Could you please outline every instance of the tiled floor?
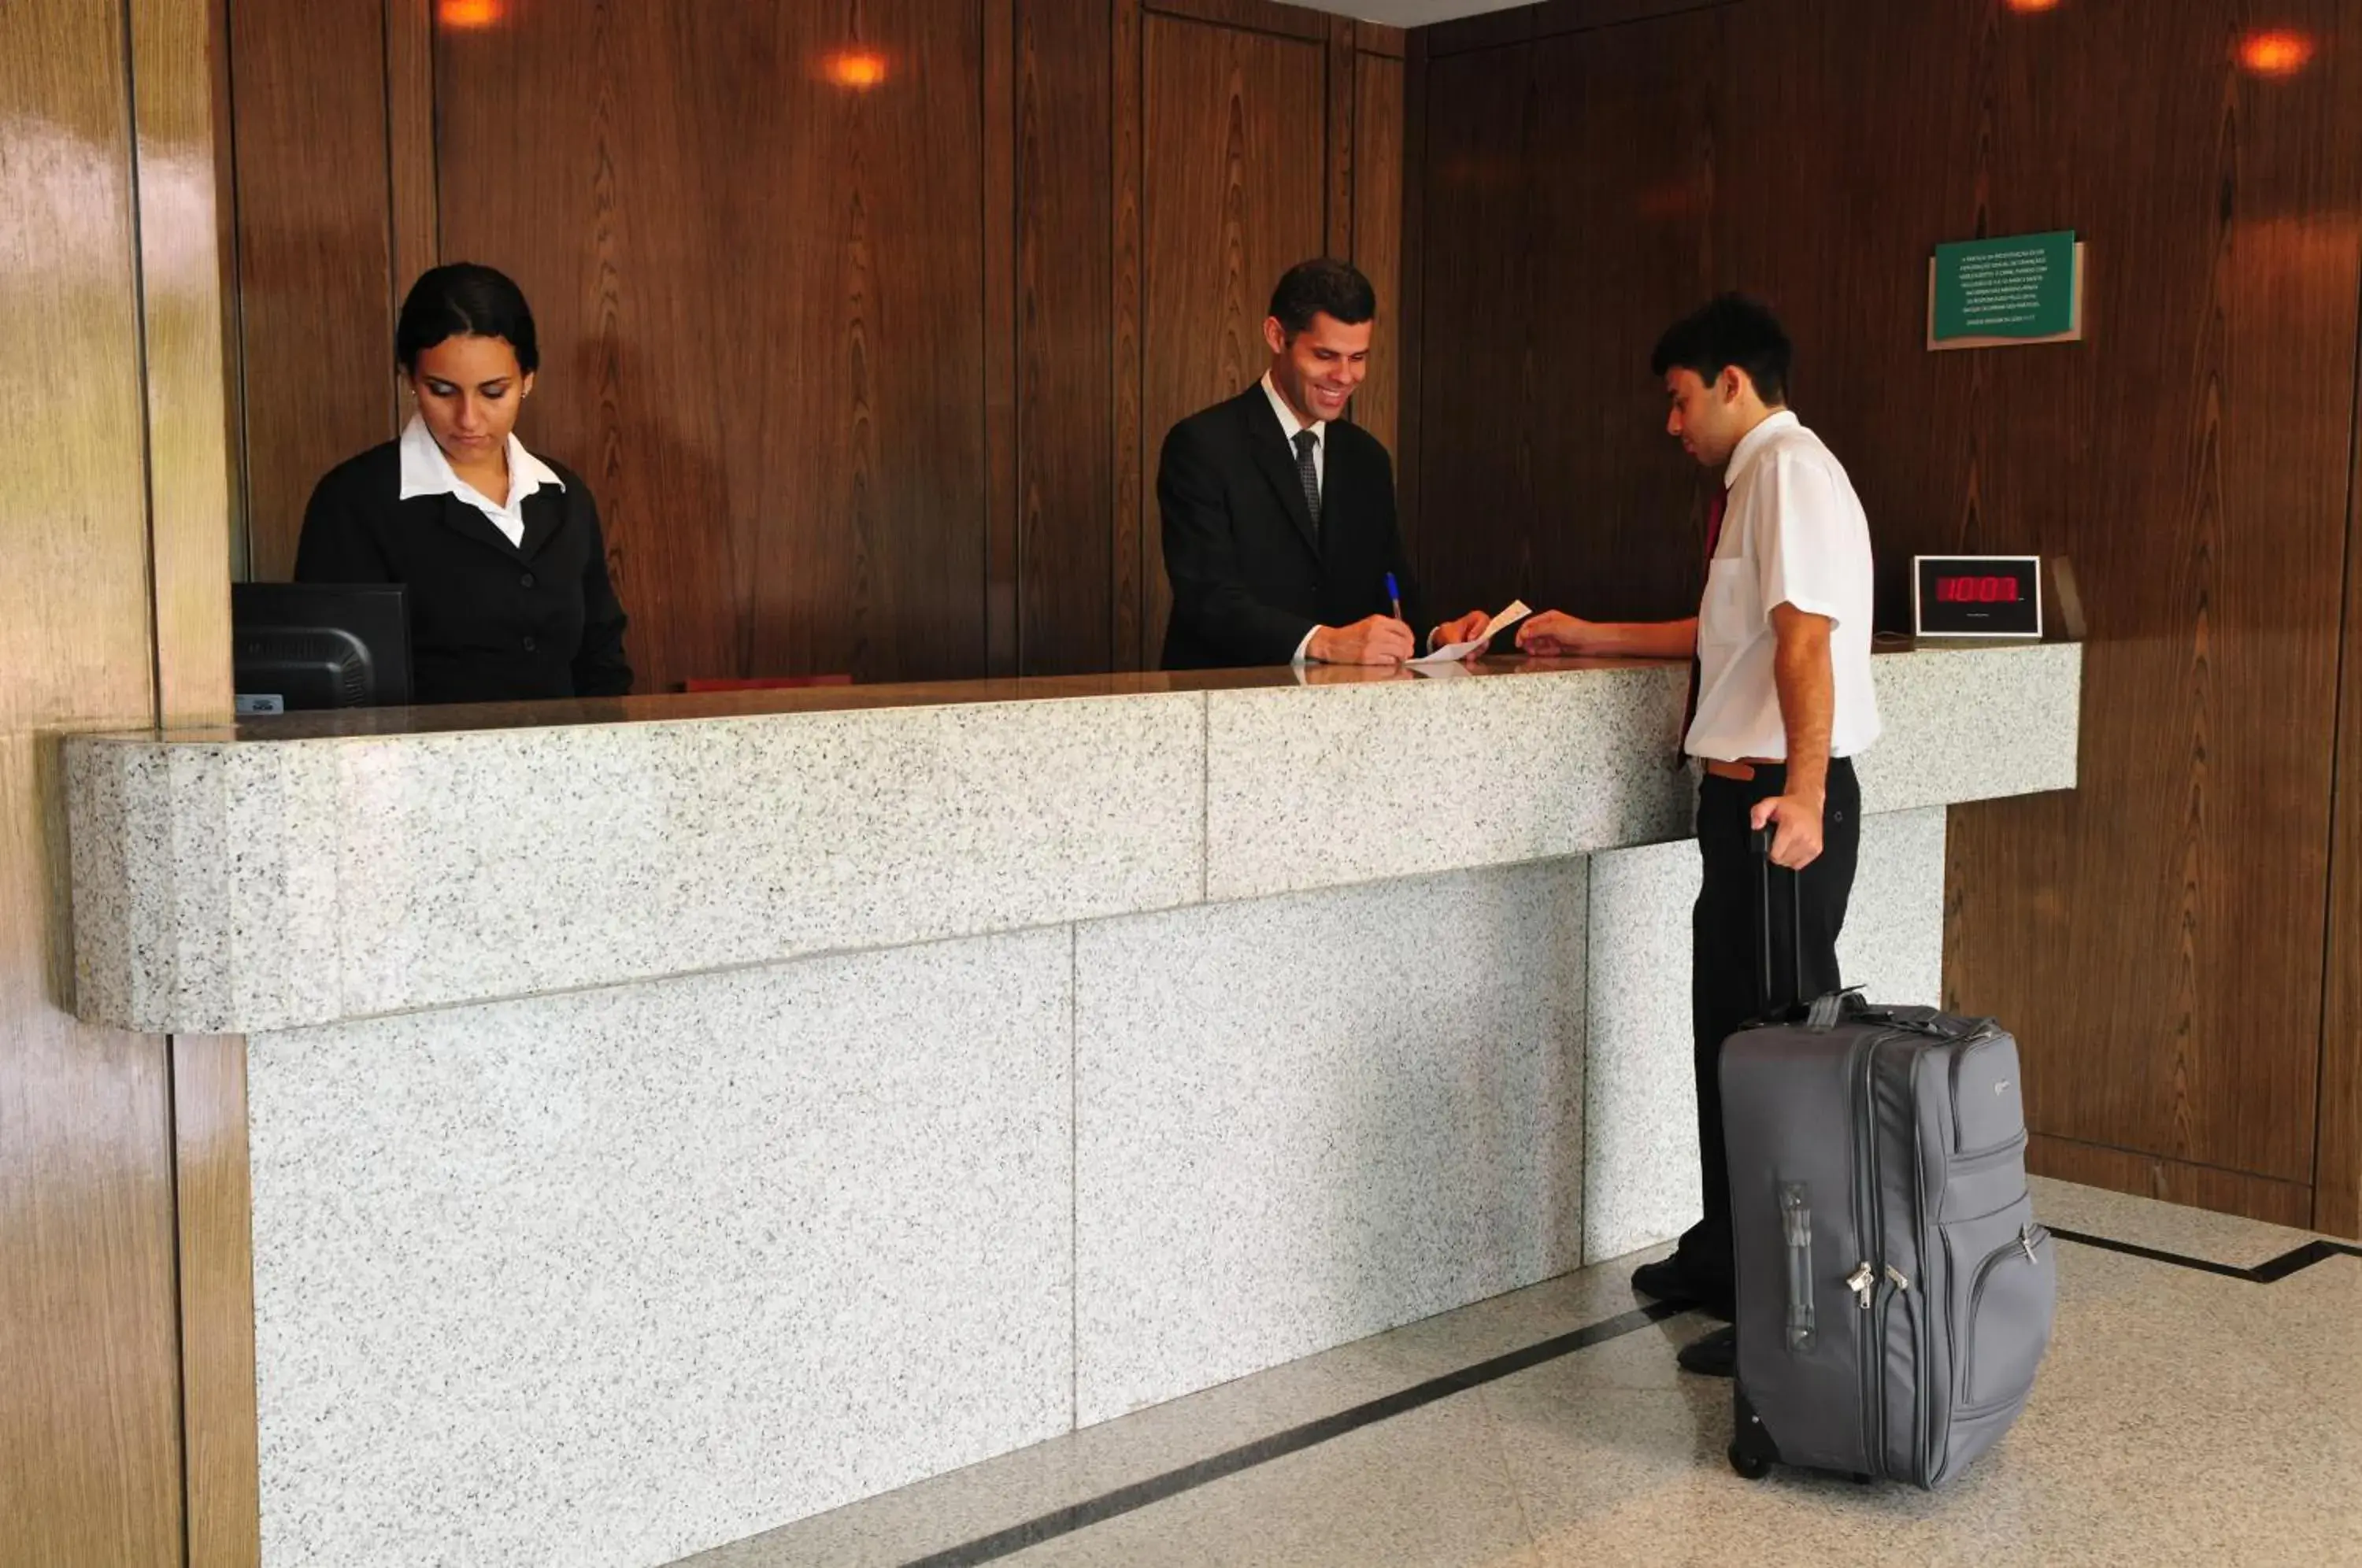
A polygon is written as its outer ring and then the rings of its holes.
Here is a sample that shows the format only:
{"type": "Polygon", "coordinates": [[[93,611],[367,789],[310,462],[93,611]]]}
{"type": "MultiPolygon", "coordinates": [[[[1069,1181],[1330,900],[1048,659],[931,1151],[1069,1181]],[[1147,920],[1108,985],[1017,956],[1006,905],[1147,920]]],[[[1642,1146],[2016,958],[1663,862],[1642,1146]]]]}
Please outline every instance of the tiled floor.
{"type": "MultiPolygon", "coordinates": [[[[1678,1374],[1672,1350],[1707,1326],[1693,1316],[1659,1322],[1118,1512],[1096,1499],[1522,1347],[1631,1311],[1628,1259],[1442,1316],[697,1557],[679,1568],[776,1568],[987,1560],[1021,1565],[1345,1565],[1837,1564],[2362,1563],[2362,1259],[2337,1255],[2268,1286],[2072,1243],[2060,1248],[2061,1302],[2057,1338],[2032,1406],[2004,1444],[1941,1496],[1780,1472],[1760,1485],[1738,1481],[1725,1465],[1729,1386],[1678,1374]],[[955,1549],[1043,1518],[1055,1521],[1032,1545],[989,1558],[955,1549]],[[1058,1512],[1079,1504],[1092,1521],[1068,1529],[1058,1512]]],[[[2053,1226],[2245,1267],[2309,1241],[2304,1234],[2053,1183],[2038,1183],[2037,1207],[2053,1226]]]]}

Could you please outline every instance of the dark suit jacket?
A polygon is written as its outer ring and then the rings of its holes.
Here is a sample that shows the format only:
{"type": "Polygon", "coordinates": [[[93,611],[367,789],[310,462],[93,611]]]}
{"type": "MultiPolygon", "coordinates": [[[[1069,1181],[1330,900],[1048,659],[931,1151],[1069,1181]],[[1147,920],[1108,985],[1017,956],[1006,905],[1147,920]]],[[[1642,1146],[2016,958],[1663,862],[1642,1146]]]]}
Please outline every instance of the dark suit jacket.
{"type": "Polygon", "coordinates": [[[523,542],[514,547],[476,506],[446,494],[401,500],[399,445],[389,441],[341,464],[321,479],[307,506],[294,573],[297,582],[407,584],[415,702],[431,703],[623,695],[633,684],[622,641],[626,617],[612,588],[595,502],[579,475],[553,462],[564,491],[545,485],[524,500],[523,542]]]}
{"type": "Polygon", "coordinates": [[[1429,628],[1398,535],[1390,458],[1382,443],[1353,425],[1332,422],[1327,426],[1321,521],[1317,545],[1294,454],[1260,381],[1237,397],[1191,416],[1173,428],[1164,446],[1157,483],[1165,564],[1175,600],[1162,661],[1170,669],[1286,665],[1314,625],[1341,626],[1390,610],[1384,578],[1393,571],[1402,591],[1405,618],[1422,640],[1429,628]]]}

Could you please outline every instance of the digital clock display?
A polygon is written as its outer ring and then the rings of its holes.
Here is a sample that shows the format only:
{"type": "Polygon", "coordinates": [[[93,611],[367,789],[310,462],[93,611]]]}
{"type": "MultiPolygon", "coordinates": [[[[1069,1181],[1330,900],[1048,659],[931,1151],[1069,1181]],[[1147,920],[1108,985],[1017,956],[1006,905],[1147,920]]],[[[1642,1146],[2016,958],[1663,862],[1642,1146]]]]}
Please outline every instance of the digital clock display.
{"type": "Polygon", "coordinates": [[[1941,558],[1915,557],[1914,590],[1915,631],[1923,636],[2038,637],[2041,632],[2039,561],[2033,557],[1941,558]]]}
{"type": "Polygon", "coordinates": [[[1937,602],[1940,603],[2015,603],[2021,600],[2020,584],[2014,576],[1938,576],[1935,582],[1937,602]]]}

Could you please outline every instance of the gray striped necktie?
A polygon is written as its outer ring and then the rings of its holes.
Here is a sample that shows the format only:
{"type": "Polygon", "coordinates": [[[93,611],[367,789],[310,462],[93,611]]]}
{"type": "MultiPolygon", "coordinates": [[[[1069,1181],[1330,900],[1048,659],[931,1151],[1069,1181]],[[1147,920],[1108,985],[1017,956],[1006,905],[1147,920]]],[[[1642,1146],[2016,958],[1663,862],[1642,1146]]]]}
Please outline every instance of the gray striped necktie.
{"type": "Polygon", "coordinates": [[[1299,480],[1317,538],[1321,516],[1321,500],[1319,476],[1315,455],[1319,437],[1315,431],[1305,429],[1297,433],[1294,438],[1299,480]]]}

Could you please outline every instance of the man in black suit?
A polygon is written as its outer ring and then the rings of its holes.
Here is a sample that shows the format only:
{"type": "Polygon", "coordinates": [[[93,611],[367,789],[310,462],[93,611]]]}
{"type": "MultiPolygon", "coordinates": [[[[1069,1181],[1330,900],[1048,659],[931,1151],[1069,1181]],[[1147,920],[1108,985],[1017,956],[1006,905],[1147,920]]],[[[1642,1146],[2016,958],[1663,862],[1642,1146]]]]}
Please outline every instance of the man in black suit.
{"type": "MultiPolygon", "coordinates": [[[[1339,418],[1364,376],[1377,301],[1368,279],[1348,263],[1326,259],[1300,263],[1279,280],[1264,328],[1271,366],[1257,385],[1174,426],[1164,446],[1157,484],[1165,563],[1175,600],[1162,661],[1167,669],[1255,667],[1309,662],[1393,665],[1415,657],[1420,599],[1398,536],[1390,456],[1376,438],[1339,418]],[[1387,587],[1390,573],[1399,588],[1399,609],[1387,587]]],[[[1480,635],[1489,618],[1477,611],[1429,632],[1429,648],[1480,635]]]]}

